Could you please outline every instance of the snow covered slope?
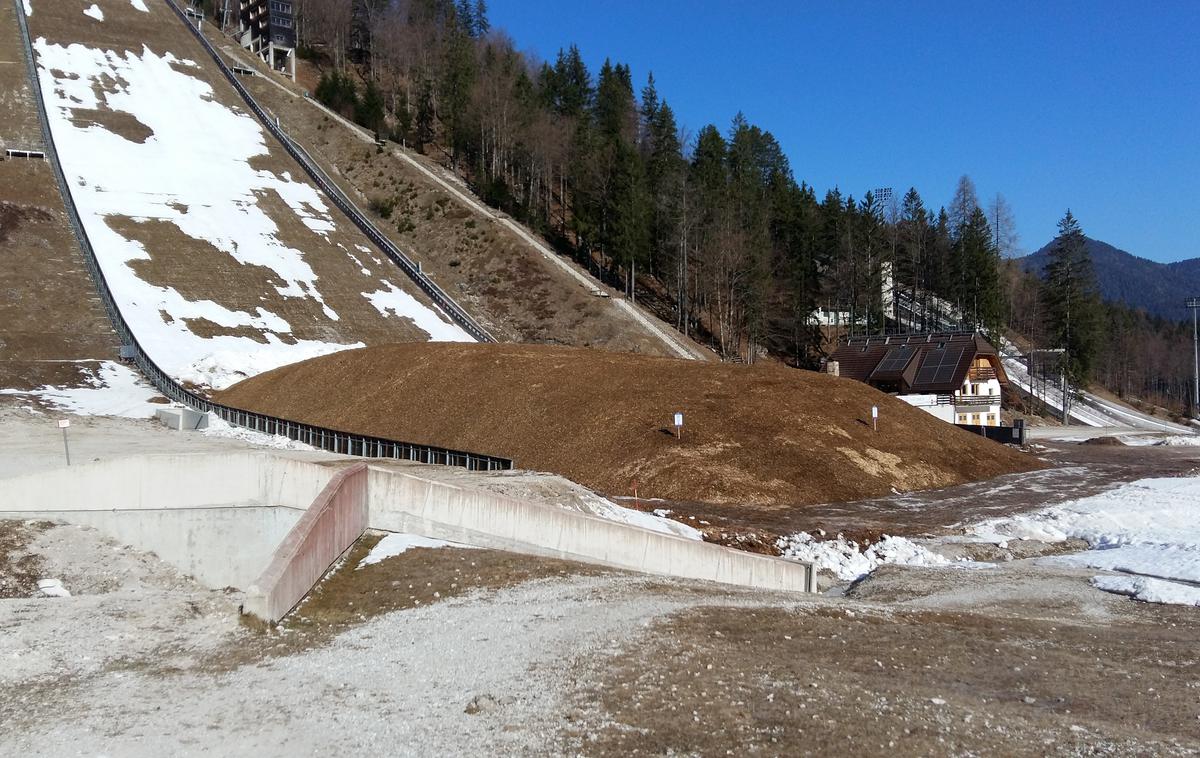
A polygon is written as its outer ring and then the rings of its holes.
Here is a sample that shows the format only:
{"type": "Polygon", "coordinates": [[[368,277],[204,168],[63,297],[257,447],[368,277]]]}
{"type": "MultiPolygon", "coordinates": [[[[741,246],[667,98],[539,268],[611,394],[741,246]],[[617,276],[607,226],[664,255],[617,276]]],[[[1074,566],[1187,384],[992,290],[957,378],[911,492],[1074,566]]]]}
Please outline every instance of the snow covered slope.
{"type": "Polygon", "coordinates": [[[50,124],[71,193],[107,281],[137,339],[158,365],[179,380],[219,388],[271,368],[346,348],[397,341],[470,341],[470,337],[420,294],[303,175],[207,63],[198,44],[163,2],[132,3],[127,0],[30,0],[34,13],[29,19],[50,124]]]}

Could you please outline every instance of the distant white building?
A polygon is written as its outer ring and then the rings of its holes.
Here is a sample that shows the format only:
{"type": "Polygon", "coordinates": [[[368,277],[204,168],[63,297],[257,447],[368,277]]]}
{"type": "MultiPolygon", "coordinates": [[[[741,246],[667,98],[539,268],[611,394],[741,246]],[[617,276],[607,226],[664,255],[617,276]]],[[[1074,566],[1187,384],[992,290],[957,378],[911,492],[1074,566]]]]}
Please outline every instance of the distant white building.
{"type": "Polygon", "coordinates": [[[870,384],[949,423],[979,426],[1001,426],[1002,389],[1008,383],[998,351],[981,335],[970,331],[880,336],[845,337],[830,359],[837,362],[840,375],[870,384]]]}

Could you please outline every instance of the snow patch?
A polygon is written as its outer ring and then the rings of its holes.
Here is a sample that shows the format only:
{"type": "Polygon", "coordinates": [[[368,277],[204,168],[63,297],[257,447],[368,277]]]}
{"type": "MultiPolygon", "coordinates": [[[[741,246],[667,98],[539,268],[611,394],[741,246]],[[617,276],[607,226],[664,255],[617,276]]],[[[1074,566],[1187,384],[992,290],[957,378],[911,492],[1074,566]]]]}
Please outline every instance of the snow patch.
{"type": "Polygon", "coordinates": [[[82,12],[86,15],[100,21],[104,21],[104,15],[101,9],[95,3],[82,12]]]}
{"type": "MultiPolygon", "coordinates": [[[[989,542],[1023,539],[1057,542],[1072,538],[1086,541],[1091,549],[1074,555],[1060,556],[1046,560],[1137,575],[1133,577],[1098,577],[1095,586],[1139,598],[1189,598],[1195,595],[1195,584],[1200,583],[1200,477],[1145,479],[1123,485],[1107,492],[1026,514],[983,522],[969,530],[972,537],[989,542]]],[[[1150,602],[1172,602],[1165,599],[1150,602]]]]}
{"type": "Polygon", "coordinates": [[[144,0],[130,0],[132,6],[137,10],[143,12],[149,13],[149,8],[145,5],[144,0]]]}
{"type": "Polygon", "coordinates": [[[682,523],[655,513],[648,513],[618,505],[607,499],[596,495],[582,495],[581,499],[586,507],[585,512],[598,517],[662,533],[670,534],[692,540],[702,540],[704,535],[701,531],[682,523]]]}
{"type": "Polygon", "coordinates": [[[451,547],[473,549],[473,546],[445,541],[406,533],[389,533],[383,537],[357,565],[356,570],[402,554],[411,548],[436,548],[451,547]]]}
{"type": "Polygon", "coordinates": [[[24,11],[27,18],[33,15],[33,10],[31,4],[31,0],[23,0],[24,11]]]}
{"type": "Polygon", "coordinates": [[[906,538],[884,535],[880,541],[863,550],[857,543],[847,540],[840,534],[836,539],[819,541],[805,531],[777,540],[783,558],[812,563],[816,569],[829,571],[842,580],[854,580],[866,575],[881,565],[888,564],[915,566],[943,566],[951,564],[948,559],[923,547],[906,538]]]}
{"type": "Polygon", "coordinates": [[[32,391],[0,390],[0,395],[15,395],[36,397],[56,410],[82,416],[116,416],[130,418],[147,418],[155,416],[155,411],[165,405],[149,402],[153,398],[161,397],[157,390],[146,382],[142,376],[127,366],[110,361],[101,361],[93,368],[87,368],[83,381],[84,386],[68,387],[45,386],[32,391]]]}
{"type": "Polygon", "coordinates": [[[393,315],[411,320],[413,324],[428,334],[430,341],[441,342],[471,342],[476,341],[460,327],[444,319],[419,302],[412,296],[397,287],[390,281],[380,280],[385,289],[361,294],[386,318],[393,315]]]}
{"type": "Polygon", "coordinates": [[[233,426],[214,414],[209,414],[208,426],[200,432],[207,437],[233,439],[248,443],[256,446],[282,450],[314,451],[316,448],[280,435],[272,435],[240,427],[233,426]]]}
{"type": "Polygon", "coordinates": [[[1138,600],[1151,603],[1200,606],[1200,587],[1191,586],[1149,577],[1108,575],[1094,577],[1091,581],[1092,585],[1104,591],[1126,595],[1138,600]]]}
{"type": "Polygon", "coordinates": [[[43,579],[37,581],[38,591],[40,595],[46,597],[71,597],[71,593],[65,588],[60,579],[43,579]]]}
{"type": "Polygon", "coordinates": [[[201,386],[208,386],[218,390],[226,388],[239,381],[290,363],[306,360],[342,350],[360,348],[366,346],[361,342],[345,345],[310,342],[299,345],[287,345],[280,342],[274,335],[267,334],[268,345],[259,345],[259,351],[225,350],[211,352],[185,366],[176,374],[179,380],[201,386]]]}

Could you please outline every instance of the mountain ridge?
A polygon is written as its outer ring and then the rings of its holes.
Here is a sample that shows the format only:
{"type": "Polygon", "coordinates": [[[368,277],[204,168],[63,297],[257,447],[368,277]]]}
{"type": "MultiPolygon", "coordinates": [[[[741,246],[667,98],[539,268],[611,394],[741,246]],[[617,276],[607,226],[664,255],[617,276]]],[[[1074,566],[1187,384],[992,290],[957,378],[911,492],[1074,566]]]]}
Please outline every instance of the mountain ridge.
{"type": "MultiPolygon", "coordinates": [[[[1102,298],[1108,302],[1119,302],[1136,309],[1143,309],[1152,315],[1181,321],[1189,316],[1183,304],[1187,297],[1200,296],[1200,257],[1169,263],[1161,263],[1138,256],[1102,241],[1087,237],[1087,248],[1093,262],[1102,298]]],[[[1041,275],[1049,260],[1050,242],[1032,254],[1017,259],[1024,270],[1041,275]]]]}

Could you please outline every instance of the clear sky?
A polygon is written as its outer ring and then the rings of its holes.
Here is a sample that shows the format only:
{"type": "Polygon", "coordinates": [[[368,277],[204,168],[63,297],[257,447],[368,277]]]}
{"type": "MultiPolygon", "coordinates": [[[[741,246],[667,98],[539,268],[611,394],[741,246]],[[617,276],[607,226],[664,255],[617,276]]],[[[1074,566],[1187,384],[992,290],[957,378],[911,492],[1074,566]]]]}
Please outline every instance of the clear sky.
{"type": "Polygon", "coordinates": [[[929,207],[948,204],[959,175],[970,174],[983,201],[1000,191],[1013,206],[1023,249],[1030,253],[1053,237],[1057,221],[1070,206],[1088,235],[1144,257],[1166,262],[1200,255],[1200,2],[1065,2],[991,3],[967,2],[845,2],[629,0],[489,0],[491,23],[508,31],[519,49],[552,61],[559,48],[577,43],[594,76],[606,56],[631,66],[638,92],[652,69],[660,91],[692,134],[710,122],[725,130],[738,110],[781,141],[797,179],[807,181],[821,193],[834,186],[859,198],[868,189],[892,185],[898,194],[915,185],[929,207]]]}

